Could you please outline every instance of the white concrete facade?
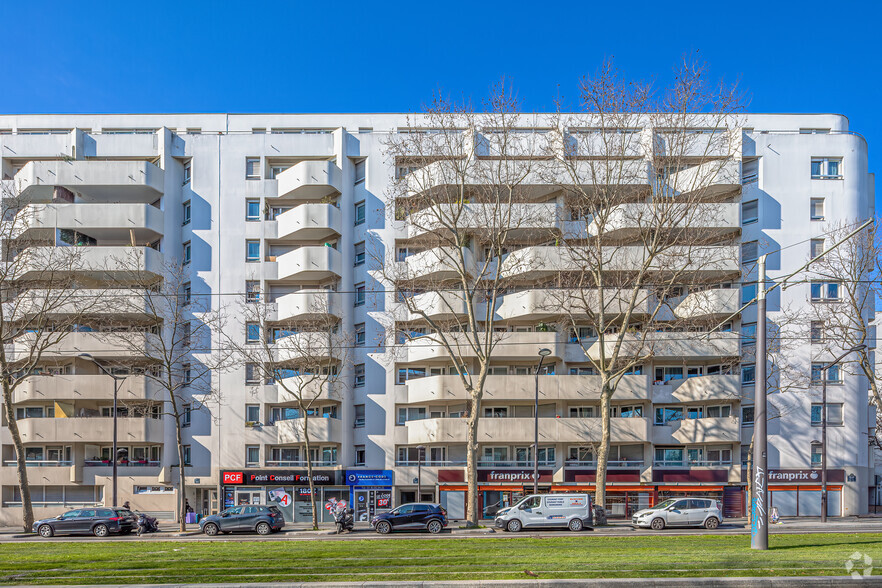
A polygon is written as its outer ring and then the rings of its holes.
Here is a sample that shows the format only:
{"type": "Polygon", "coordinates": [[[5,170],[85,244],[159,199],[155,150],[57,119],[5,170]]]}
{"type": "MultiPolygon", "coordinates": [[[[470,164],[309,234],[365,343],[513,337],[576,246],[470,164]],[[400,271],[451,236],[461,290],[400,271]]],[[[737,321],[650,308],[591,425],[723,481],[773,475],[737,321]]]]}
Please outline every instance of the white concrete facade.
{"type": "MultiPolygon", "coordinates": [[[[34,197],[34,230],[74,225],[109,247],[125,246],[130,238],[146,247],[145,272],[156,255],[180,258],[189,244],[192,294],[211,296],[216,306],[241,300],[249,281],[259,282],[261,295],[278,304],[278,319],[299,317],[314,296],[325,300],[345,334],[364,324],[365,344],[352,349],[351,366],[343,366],[341,391],[314,432],[321,472],[330,472],[324,496],[345,492],[378,508],[416,498],[417,478],[425,498],[444,501],[455,513],[465,457],[464,419],[450,418],[466,400],[454,376],[438,375],[396,383],[400,367],[432,367],[433,350],[416,348],[394,355],[382,347],[384,316],[395,301],[392,290],[367,271],[371,263],[356,263],[356,247],[369,242],[389,250],[411,235],[405,223],[391,223],[386,212],[396,167],[384,153],[384,140],[414,118],[396,114],[306,115],[290,114],[0,115],[0,170],[5,181],[21,182],[34,197]],[[75,204],[39,204],[56,184],[79,194],[75,204]],[[376,484],[350,484],[344,473],[358,470],[386,472],[376,484]],[[246,262],[248,241],[259,241],[258,259],[246,262]],[[364,364],[364,385],[356,385],[352,366],[364,364]],[[426,446],[425,465],[419,467],[412,450],[426,446]],[[355,288],[365,284],[366,303],[356,305],[355,288]],[[258,215],[248,218],[247,201],[257,201],[258,215]],[[399,422],[399,409],[415,409],[406,422],[399,422]],[[365,161],[364,179],[356,178],[356,163],[365,161]]],[[[613,444],[612,513],[625,516],[648,500],[675,494],[710,494],[724,498],[731,509],[739,508],[744,485],[740,457],[753,432],[740,411],[751,404],[752,384],[743,386],[738,374],[713,373],[708,369],[719,358],[740,355],[738,329],[757,320],[751,307],[734,323],[733,332],[671,351],[671,358],[703,367],[699,378],[657,382],[653,365],[646,365],[642,375],[627,376],[617,404],[642,406],[642,418],[614,419],[613,444]],[[653,416],[657,405],[702,408],[701,418],[656,426],[653,416]],[[655,447],[681,447],[680,467],[665,463],[655,447]],[[728,404],[730,417],[711,417],[706,407],[728,404]],[[689,447],[701,456],[694,468],[688,464],[689,447]]],[[[769,252],[769,276],[784,275],[808,261],[810,239],[821,237],[833,224],[870,219],[874,213],[874,180],[867,167],[867,144],[842,115],[746,115],[740,157],[741,179],[726,180],[732,201],[721,204],[720,225],[734,229],[732,243],[758,241],[760,253],[769,252]],[[840,161],[835,177],[812,179],[812,158],[840,161]],[[739,218],[738,205],[757,201],[757,220],[739,218]],[[811,220],[812,199],[824,199],[823,219],[811,220]]],[[[275,385],[247,385],[244,365],[217,377],[223,404],[213,412],[195,411],[186,433],[191,450],[189,501],[198,512],[215,510],[244,496],[246,484],[224,483],[222,472],[304,472],[294,421],[273,421],[273,408],[283,408],[286,399],[275,385]],[[248,405],[258,405],[258,426],[246,425],[248,405]],[[246,463],[246,447],[258,447],[257,463],[246,463]]],[[[109,467],[90,462],[85,447],[110,445],[104,427],[79,428],[36,417],[22,419],[27,444],[42,447],[44,465],[34,466],[31,484],[41,487],[37,515],[109,499],[109,467]],[[48,447],[72,447],[49,465],[48,447]]],[[[543,488],[589,488],[590,464],[570,457],[572,448],[598,439],[600,419],[570,418],[569,408],[595,401],[597,384],[590,375],[569,375],[574,347],[560,336],[554,344],[555,375],[542,377],[542,395],[555,406],[539,416],[542,435],[555,454],[541,465],[543,488]]],[[[829,402],[843,405],[843,423],[827,430],[835,515],[866,514],[874,466],[867,442],[867,383],[856,374],[828,390],[829,402]]],[[[488,467],[480,484],[484,509],[512,499],[531,464],[517,457],[532,441],[532,418],[519,417],[515,406],[532,405],[533,375],[513,370],[489,379],[490,405],[508,406],[508,418],[486,419],[480,430],[482,446],[507,448],[488,467]]],[[[784,512],[810,514],[815,495],[811,446],[820,434],[810,421],[815,391],[772,398],[785,415],[769,424],[769,467],[791,481],[773,492],[772,504],[784,512]]],[[[120,471],[120,496],[142,510],[170,512],[176,508],[169,489],[179,472],[170,422],[126,423],[127,446],[162,447],[143,467],[126,467],[120,471]]],[[[109,384],[75,368],[63,384],[48,377],[21,390],[15,401],[23,407],[73,399],[79,385],[98,409],[106,404],[109,384]]],[[[0,524],[13,522],[18,516],[13,449],[5,426],[0,437],[0,524]]],[[[507,296],[499,313],[512,324],[529,325],[543,320],[539,290],[507,296]]],[[[508,364],[532,365],[538,344],[548,344],[548,333],[515,332],[507,346],[508,364]]],[[[782,307],[810,305],[809,284],[799,284],[769,299],[770,322],[782,307]]],[[[722,289],[713,314],[729,315],[739,307],[736,292],[722,289]]],[[[73,355],[84,349],[113,354],[95,342],[70,340],[59,353],[73,355]]],[[[129,381],[131,397],[155,398],[160,393],[135,377],[129,381]]],[[[254,482],[254,494],[240,500],[267,500],[264,491],[295,483],[254,482]]],[[[532,247],[520,254],[548,258],[550,247],[532,247]]],[[[813,357],[808,343],[795,352],[809,365],[813,357]]],[[[241,316],[234,316],[227,328],[245,333],[241,316]]],[[[442,271],[429,261],[426,271],[442,271]]]]}

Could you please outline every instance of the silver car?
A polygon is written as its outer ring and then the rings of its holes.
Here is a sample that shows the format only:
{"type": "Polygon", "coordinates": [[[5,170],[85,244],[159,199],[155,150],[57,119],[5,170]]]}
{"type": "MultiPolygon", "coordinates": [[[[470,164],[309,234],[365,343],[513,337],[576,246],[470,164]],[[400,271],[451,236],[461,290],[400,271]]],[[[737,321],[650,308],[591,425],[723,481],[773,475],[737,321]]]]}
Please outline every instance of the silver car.
{"type": "Polygon", "coordinates": [[[699,498],[680,498],[666,500],[652,508],[641,510],[632,515],[632,524],[637,527],[648,527],[659,531],[667,526],[702,526],[708,529],[716,529],[723,520],[720,504],[715,499],[699,498]]]}

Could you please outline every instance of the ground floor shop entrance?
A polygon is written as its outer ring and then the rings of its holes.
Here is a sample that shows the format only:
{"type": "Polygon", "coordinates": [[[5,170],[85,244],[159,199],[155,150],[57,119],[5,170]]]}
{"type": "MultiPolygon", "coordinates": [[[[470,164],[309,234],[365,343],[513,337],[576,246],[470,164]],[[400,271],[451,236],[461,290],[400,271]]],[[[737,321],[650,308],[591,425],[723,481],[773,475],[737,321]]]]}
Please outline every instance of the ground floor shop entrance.
{"type": "Polygon", "coordinates": [[[393,505],[392,490],[394,479],[392,470],[347,470],[345,474],[345,480],[349,488],[349,500],[354,511],[355,521],[370,521],[376,513],[391,509],[393,505]]]}
{"type": "Polygon", "coordinates": [[[304,471],[272,470],[222,471],[221,476],[223,483],[221,489],[224,508],[241,505],[270,504],[279,507],[288,523],[311,523],[314,506],[319,522],[333,522],[333,514],[323,507],[329,500],[339,500],[348,501],[350,497],[350,489],[342,483],[342,472],[338,470],[313,470],[314,493],[310,491],[308,475],[304,471]]]}

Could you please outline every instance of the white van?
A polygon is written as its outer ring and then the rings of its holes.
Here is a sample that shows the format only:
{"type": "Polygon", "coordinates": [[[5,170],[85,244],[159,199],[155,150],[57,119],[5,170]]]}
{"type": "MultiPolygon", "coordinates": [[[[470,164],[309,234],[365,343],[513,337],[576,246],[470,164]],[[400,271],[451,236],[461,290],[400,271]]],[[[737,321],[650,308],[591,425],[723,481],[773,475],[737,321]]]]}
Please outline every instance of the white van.
{"type": "Polygon", "coordinates": [[[529,495],[511,507],[499,510],[496,515],[495,526],[511,532],[516,532],[524,528],[551,528],[560,527],[567,528],[572,531],[580,531],[593,526],[593,513],[591,497],[587,494],[560,494],[529,495]]]}

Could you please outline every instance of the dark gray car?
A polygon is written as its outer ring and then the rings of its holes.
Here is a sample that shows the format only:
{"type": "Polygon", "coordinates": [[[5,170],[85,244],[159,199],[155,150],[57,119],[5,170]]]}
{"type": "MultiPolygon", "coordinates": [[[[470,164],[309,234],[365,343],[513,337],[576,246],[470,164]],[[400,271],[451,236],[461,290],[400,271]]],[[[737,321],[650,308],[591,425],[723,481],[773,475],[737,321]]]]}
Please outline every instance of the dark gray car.
{"type": "Polygon", "coordinates": [[[281,530],[285,523],[284,517],[278,506],[250,505],[231,507],[216,515],[211,515],[202,519],[199,523],[202,532],[209,536],[213,536],[219,533],[242,532],[254,531],[262,535],[281,530]]]}
{"type": "Polygon", "coordinates": [[[69,511],[54,518],[39,520],[33,524],[32,531],[43,537],[51,537],[58,534],[92,534],[101,538],[111,533],[122,534],[130,534],[136,527],[136,519],[134,514],[127,509],[94,507],[74,510],[69,511]]]}

